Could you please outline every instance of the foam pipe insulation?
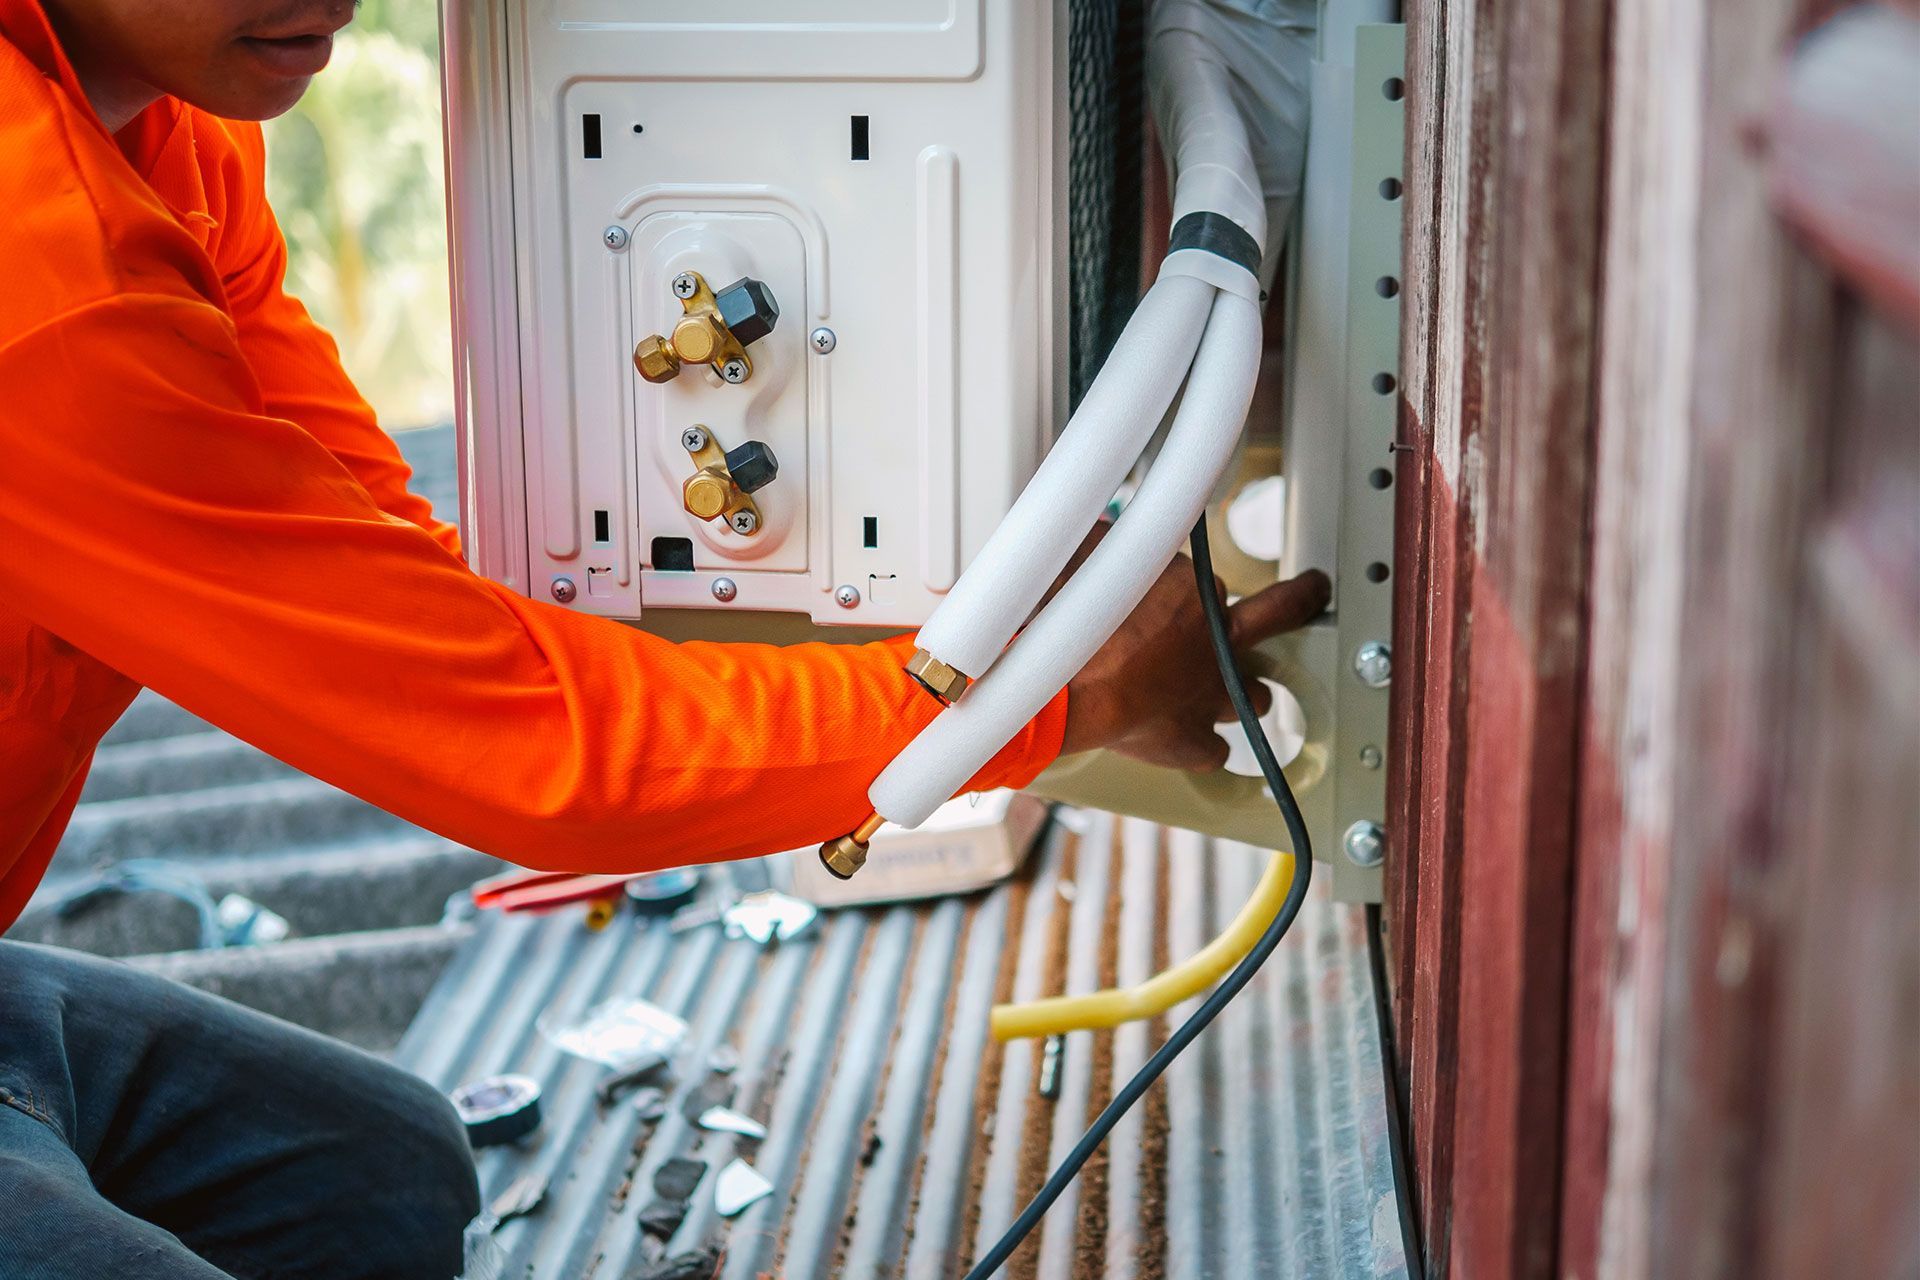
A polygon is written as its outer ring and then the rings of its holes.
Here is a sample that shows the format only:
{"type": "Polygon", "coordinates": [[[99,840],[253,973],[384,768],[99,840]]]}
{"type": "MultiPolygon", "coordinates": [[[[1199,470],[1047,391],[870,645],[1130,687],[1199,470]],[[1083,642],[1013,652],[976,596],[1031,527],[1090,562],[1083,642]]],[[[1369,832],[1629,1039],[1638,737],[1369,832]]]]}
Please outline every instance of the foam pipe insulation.
{"type": "Polygon", "coordinates": [[[1106,537],[991,671],[914,739],[878,778],[869,793],[876,811],[901,825],[916,826],[951,795],[1076,673],[1132,611],[1186,538],[1203,509],[1217,475],[1232,454],[1251,399],[1259,365],[1261,326],[1258,304],[1237,294],[1217,293],[1186,391],[1162,454],[1106,537]]]}
{"type": "MultiPolygon", "coordinates": [[[[909,827],[922,822],[1069,681],[1125,619],[1181,545],[1234,453],[1259,369],[1262,270],[1201,247],[1172,252],[1075,418],[1010,513],[920,633],[921,649],[975,679],[971,687],[892,762],[869,790],[876,814],[909,827]],[[1184,378],[1187,388],[1164,447],[1113,530],[1017,640],[1013,637],[1147,444],[1184,378]]],[[[1260,251],[1268,247],[1268,208],[1289,208],[1299,186],[1308,104],[1304,63],[1313,27],[1311,3],[1262,4],[1257,11],[1229,0],[1160,0],[1152,14],[1148,72],[1151,99],[1173,173],[1173,218],[1210,214],[1233,223],[1260,251]]]]}
{"type": "Polygon", "coordinates": [[[919,633],[918,646],[957,669],[977,678],[986,672],[1033,609],[1126,476],[1173,399],[1195,353],[1215,289],[1197,278],[1169,278],[1156,283],[1139,305],[1071,421],[1013,507],[919,633]]]}

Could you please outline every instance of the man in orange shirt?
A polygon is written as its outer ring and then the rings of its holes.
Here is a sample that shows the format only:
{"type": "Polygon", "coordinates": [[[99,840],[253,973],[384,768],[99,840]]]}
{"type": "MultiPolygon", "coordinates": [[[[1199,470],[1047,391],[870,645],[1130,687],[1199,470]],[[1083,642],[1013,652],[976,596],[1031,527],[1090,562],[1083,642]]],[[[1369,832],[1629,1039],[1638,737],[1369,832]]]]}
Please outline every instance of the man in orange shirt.
{"type": "MultiPolygon", "coordinates": [[[[82,786],[95,742],[145,685],[274,755],[438,833],[529,866],[630,871],[798,847],[848,829],[866,813],[865,786],[936,709],[899,669],[910,640],[862,646],[679,645],[508,592],[466,570],[455,533],[405,488],[409,473],[340,368],[335,347],[283,288],[285,248],[263,193],[258,121],[296,102],[353,12],[347,0],[0,0],[0,207],[7,209],[0,302],[0,928],[16,916],[46,867],[82,786]]],[[[444,1100],[407,1075],[323,1038],[105,962],[0,942],[0,1276],[37,1277],[452,1276],[478,1195],[463,1135],[444,1100]]],[[[1226,751],[1211,726],[1229,715],[1188,574],[1173,569],[1087,669],[971,785],[1023,785],[1060,752],[1107,746],[1182,767],[1217,767],[1226,751]]],[[[1244,600],[1233,611],[1238,641],[1249,645],[1318,613],[1328,585],[1315,573],[1244,600]]]]}

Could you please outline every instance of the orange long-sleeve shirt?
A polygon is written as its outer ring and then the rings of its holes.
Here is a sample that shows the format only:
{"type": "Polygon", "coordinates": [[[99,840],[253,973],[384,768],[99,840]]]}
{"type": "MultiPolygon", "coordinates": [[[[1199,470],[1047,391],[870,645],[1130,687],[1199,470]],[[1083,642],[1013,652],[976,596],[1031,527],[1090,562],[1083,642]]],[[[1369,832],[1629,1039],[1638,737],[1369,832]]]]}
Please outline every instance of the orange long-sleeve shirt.
{"type": "MultiPolygon", "coordinates": [[[[514,594],[474,575],[459,558],[457,535],[406,489],[408,470],[341,368],[334,344],[283,289],[285,247],[264,196],[261,132],[164,98],[111,137],[91,110],[36,0],[0,0],[0,504],[0,928],[18,916],[63,832],[98,740],[144,685],[298,768],[457,841],[531,866],[624,871],[796,847],[847,830],[866,813],[865,786],[935,710],[900,670],[903,641],[860,646],[673,643],[514,594]]],[[[1057,754],[1066,716],[1062,695],[995,758],[972,785],[1021,785],[1057,754]]]]}

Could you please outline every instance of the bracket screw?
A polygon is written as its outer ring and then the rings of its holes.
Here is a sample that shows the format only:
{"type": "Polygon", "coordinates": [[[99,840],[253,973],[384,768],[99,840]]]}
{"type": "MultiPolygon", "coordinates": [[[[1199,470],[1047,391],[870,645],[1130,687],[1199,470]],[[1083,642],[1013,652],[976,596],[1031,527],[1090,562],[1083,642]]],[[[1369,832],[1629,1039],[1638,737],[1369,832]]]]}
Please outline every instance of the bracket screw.
{"type": "Polygon", "coordinates": [[[573,581],[565,577],[558,577],[552,581],[550,590],[553,598],[562,605],[570,603],[577,597],[577,590],[573,581]]]}
{"type": "Polygon", "coordinates": [[[716,600],[722,603],[730,602],[737,597],[737,585],[731,578],[725,577],[715,578],[711,585],[711,593],[716,600]]]}
{"type": "Polygon", "coordinates": [[[610,251],[618,252],[625,249],[629,242],[629,234],[623,226],[615,224],[607,227],[603,232],[603,242],[610,251]]]}
{"type": "Polygon", "coordinates": [[[688,272],[683,272],[676,276],[672,282],[671,289],[675,296],[683,300],[692,298],[697,291],[697,282],[693,274],[688,272]]]}
{"type": "Polygon", "coordinates": [[[1348,858],[1355,864],[1362,867],[1378,866],[1384,858],[1385,848],[1385,834],[1377,824],[1363,820],[1354,823],[1344,833],[1343,846],[1348,858]]]}
{"type": "Polygon", "coordinates": [[[1361,748],[1359,754],[1359,760],[1362,766],[1370,770],[1376,770],[1381,767],[1383,760],[1382,752],[1379,747],[1369,744],[1361,748]]]}
{"type": "Polygon", "coordinates": [[[680,438],[683,447],[690,453],[697,452],[706,447],[708,440],[707,433],[701,428],[696,426],[685,429],[680,438]]]}
{"type": "Polygon", "coordinates": [[[837,336],[831,328],[823,326],[814,329],[810,335],[809,340],[811,347],[816,354],[825,355],[831,353],[837,345],[837,336]]]}
{"type": "Polygon", "coordinates": [[[1366,686],[1377,689],[1387,687],[1391,678],[1391,648],[1385,643],[1374,641],[1362,645],[1355,654],[1353,666],[1356,675],[1366,686]]]}
{"type": "Polygon", "coordinates": [[[861,592],[851,584],[842,584],[835,589],[834,598],[839,607],[850,609],[855,607],[861,602],[861,592]]]}
{"type": "Polygon", "coordinates": [[[751,510],[742,510],[734,513],[730,519],[730,525],[737,534],[750,535],[756,531],[759,523],[758,519],[751,510]]]}
{"type": "Polygon", "coordinates": [[[738,385],[745,382],[749,376],[749,370],[745,362],[737,358],[726,360],[721,369],[721,377],[730,384],[738,385]]]}

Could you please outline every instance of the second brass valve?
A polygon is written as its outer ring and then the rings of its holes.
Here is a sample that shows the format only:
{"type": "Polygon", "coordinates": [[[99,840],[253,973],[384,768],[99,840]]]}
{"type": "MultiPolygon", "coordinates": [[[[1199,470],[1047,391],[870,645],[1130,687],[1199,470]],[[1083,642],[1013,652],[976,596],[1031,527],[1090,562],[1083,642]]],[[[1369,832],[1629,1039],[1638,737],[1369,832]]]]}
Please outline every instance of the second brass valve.
{"type": "Polygon", "coordinates": [[[749,537],[756,535],[762,526],[761,514],[750,495],[777,477],[779,465],[772,449],[763,442],[751,439],[731,450],[724,450],[705,426],[695,425],[682,432],[681,443],[691,456],[697,470],[683,484],[683,506],[688,513],[704,521],[723,520],[735,533],[749,537]]]}
{"type": "Polygon", "coordinates": [[[636,345],[633,360],[642,377],[651,383],[664,383],[677,377],[683,364],[706,364],[726,382],[736,384],[749,380],[753,367],[745,346],[771,333],[779,317],[778,304],[764,282],[744,277],[715,293],[698,271],[685,271],[674,277],[673,290],[684,311],[669,335],[651,334],[636,345]]]}

